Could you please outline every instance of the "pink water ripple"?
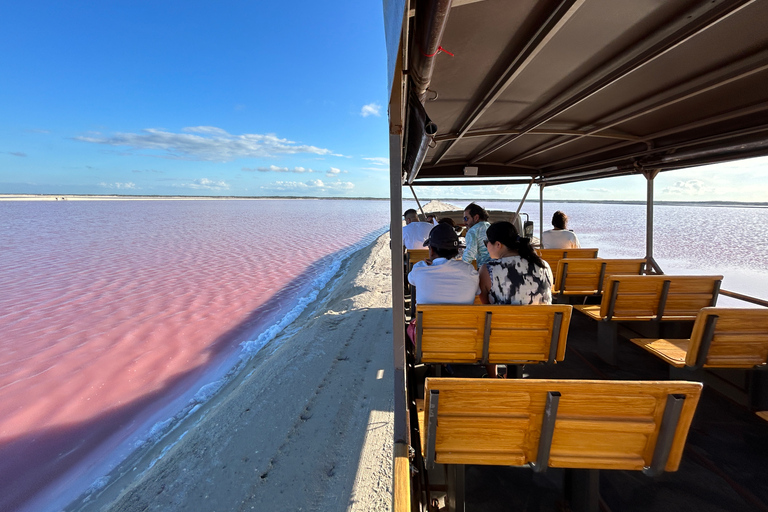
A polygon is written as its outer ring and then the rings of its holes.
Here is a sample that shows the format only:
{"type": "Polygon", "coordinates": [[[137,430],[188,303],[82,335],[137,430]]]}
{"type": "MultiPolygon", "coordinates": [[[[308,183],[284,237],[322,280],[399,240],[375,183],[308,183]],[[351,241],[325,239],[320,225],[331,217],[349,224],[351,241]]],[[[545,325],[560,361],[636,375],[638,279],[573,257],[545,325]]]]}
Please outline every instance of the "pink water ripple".
{"type": "Polygon", "coordinates": [[[14,509],[83,460],[117,432],[136,424],[198,380],[210,366],[238,350],[238,344],[261,330],[280,312],[290,309],[308,284],[325,270],[316,262],[367,238],[386,224],[388,203],[353,201],[161,201],[0,203],[0,452],[1,510],[14,509]],[[335,219],[355,219],[329,229],[335,219]]]}

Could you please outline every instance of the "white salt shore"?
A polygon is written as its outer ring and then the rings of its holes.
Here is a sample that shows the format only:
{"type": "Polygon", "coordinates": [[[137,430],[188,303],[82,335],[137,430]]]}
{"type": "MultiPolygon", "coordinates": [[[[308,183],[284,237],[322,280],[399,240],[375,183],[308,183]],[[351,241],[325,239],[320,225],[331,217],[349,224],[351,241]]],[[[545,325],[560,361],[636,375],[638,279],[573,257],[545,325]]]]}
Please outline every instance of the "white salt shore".
{"type": "Polygon", "coordinates": [[[391,289],[389,234],[385,234],[369,247],[353,255],[337,285],[290,326],[294,334],[264,348],[228,386],[175,429],[162,443],[140,452],[113,472],[103,487],[71,504],[66,510],[91,511],[178,511],[389,510],[392,499],[393,387],[391,289]]]}

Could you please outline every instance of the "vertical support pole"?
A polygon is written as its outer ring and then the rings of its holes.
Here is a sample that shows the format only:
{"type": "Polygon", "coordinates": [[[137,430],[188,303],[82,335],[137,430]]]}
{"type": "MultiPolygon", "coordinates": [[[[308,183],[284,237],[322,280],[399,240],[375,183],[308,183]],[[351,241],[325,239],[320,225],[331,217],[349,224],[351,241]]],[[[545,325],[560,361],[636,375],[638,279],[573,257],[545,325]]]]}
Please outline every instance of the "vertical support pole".
{"type": "Polygon", "coordinates": [[[395,443],[409,444],[410,438],[410,430],[406,391],[405,323],[405,304],[403,291],[404,275],[404,265],[402,219],[402,157],[401,153],[402,149],[401,133],[398,126],[394,131],[390,130],[389,144],[390,172],[390,242],[392,273],[392,298],[394,385],[394,437],[395,443]]]}
{"type": "Polygon", "coordinates": [[[465,512],[465,465],[461,464],[452,464],[448,466],[448,512],[465,512]]]}
{"type": "Polygon", "coordinates": [[[540,234],[539,239],[541,248],[544,248],[542,243],[543,231],[543,191],[545,186],[542,182],[540,185],[539,212],[539,228],[540,234]]]}
{"type": "Polygon", "coordinates": [[[599,490],[599,470],[595,469],[567,469],[565,479],[565,492],[570,505],[570,509],[574,512],[599,512],[600,509],[599,504],[600,495],[599,490]]]}
{"type": "Polygon", "coordinates": [[[643,172],[647,182],[646,227],[646,259],[653,260],[653,234],[654,218],[653,220],[654,210],[653,206],[654,198],[654,180],[659,171],[658,169],[643,172]]]}

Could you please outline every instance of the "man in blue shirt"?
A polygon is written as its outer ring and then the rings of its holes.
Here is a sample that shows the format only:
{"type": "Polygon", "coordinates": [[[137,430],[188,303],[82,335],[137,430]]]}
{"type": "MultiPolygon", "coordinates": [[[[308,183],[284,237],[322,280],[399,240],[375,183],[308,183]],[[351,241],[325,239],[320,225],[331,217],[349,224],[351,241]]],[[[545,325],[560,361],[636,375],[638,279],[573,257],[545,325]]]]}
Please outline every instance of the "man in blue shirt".
{"type": "Polygon", "coordinates": [[[468,230],[465,237],[466,243],[466,247],[462,255],[462,260],[469,263],[477,259],[477,267],[479,270],[481,266],[489,261],[490,257],[484,243],[486,236],[486,231],[490,224],[488,221],[488,214],[485,209],[474,203],[470,203],[464,210],[464,220],[468,230]]]}

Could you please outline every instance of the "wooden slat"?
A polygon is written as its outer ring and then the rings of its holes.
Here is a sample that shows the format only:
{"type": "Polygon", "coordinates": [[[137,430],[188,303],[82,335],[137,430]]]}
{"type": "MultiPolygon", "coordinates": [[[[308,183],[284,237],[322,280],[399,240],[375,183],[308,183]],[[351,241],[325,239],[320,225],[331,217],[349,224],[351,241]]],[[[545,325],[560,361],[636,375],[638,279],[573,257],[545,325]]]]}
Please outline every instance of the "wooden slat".
{"type": "Polygon", "coordinates": [[[655,355],[674,367],[684,367],[690,344],[690,339],[657,339],[638,338],[630,340],[634,343],[655,355]]]}
{"type": "Polygon", "coordinates": [[[549,264],[553,271],[557,268],[558,261],[565,257],[570,258],[596,258],[598,253],[598,248],[572,248],[570,249],[536,249],[536,253],[549,264]]]}
{"type": "Polygon", "coordinates": [[[711,305],[716,281],[722,281],[722,276],[681,276],[659,275],[612,275],[607,277],[600,310],[600,318],[607,317],[611,298],[614,287],[618,285],[618,293],[614,308],[613,319],[617,321],[629,321],[634,320],[643,321],[655,319],[658,314],[659,303],[666,280],[670,283],[662,320],[694,320],[700,309],[711,305]]]}
{"type": "Polygon", "coordinates": [[[561,393],[548,465],[555,467],[605,469],[640,469],[651,465],[656,441],[669,393],[686,395],[666,469],[671,472],[678,468],[688,430],[702,389],[701,383],[678,381],[612,381],[453,379],[427,378],[425,385],[425,396],[437,389],[440,397],[435,441],[437,462],[459,464],[523,464],[535,461],[547,393],[555,390],[561,393]]]}
{"type": "Polygon", "coordinates": [[[411,512],[411,485],[410,478],[411,476],[408,445],[400,443],[396,443],[394,447],[394,489],[393,512],[411,512]]]}
{"type": "Polygon", "coordinates": [[[633,274],[638,276],[646,263],[646,259],[614,259],[592,258],[571,258],[570,253],[568,258],[561,259],[557,264],[555,290],[559,293],[564,286],[563,295],[592,295],[601,293],[604,285],[601,281],[601,276],[606,277],[614,274],[625,275],[633,274]],[[605,273],[603,274],[603,265],[605,265],[605,273]]]}
{"type": "Polygon", "coordinates": [[[564,359],[572,306],[566,305],[534,305],[530,306],[488,305],[421,305],[417,307],[422,315],[422,363],[457,363],[474,364],[482,361],[486,313],[491,312],[491,331],[489,339],[489,362],[496,364],[506,363],[539,362],[548,360],[556,313],[563,315],[555,360],[560,362],[564,359]]]}
{"type": "Polygon", "coordinates": [[[706,307],[698,311],[690,339],[683,340],[647,339],[630,340],[675,367],[696,366],[698,359],[698,355],[706,330],[707,320],[711,315],[718,318],[704,368],[751,368],[768,363],[768,308],[749,308],[745,309],[706,307]]]}

